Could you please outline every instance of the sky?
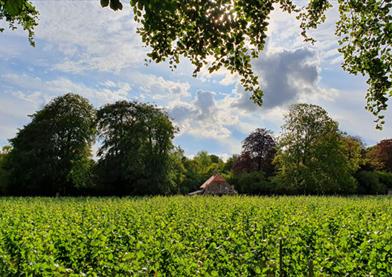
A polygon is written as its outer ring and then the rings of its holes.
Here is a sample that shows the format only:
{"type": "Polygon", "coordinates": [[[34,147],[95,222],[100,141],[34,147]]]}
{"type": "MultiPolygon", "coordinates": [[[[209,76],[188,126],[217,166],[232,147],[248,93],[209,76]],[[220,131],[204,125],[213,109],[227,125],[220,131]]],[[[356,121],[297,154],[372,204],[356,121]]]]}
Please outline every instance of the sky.
{"type": "Polygon", "coordinates": [[[122,12],[101,8],[98,1],[56,1],[32,0],[40,12],[39,21],[35,36],[36,47],[30,47],[26,33],[21,30],[0,32],[0,147],[7,144],[9,139],[14,137],[18,129],[30,122],[29,115],[41,108],[53,98],[69,92],[80,94],[90,100],[95,107],[125,99],[153,103],[166,110],[179,130],[173,142],[182,148],[188,156],[193,156],[202,149],[225,158],[241,151],[241,141],[256,128],[267,128],[278,137],[289,106],[295,103],[310,103],[322,106],[339,125],[340,129],[352,135],[361,137],[367,145],[372,145],[383,139],[392,137],[392,110],[385,112],[386,123],[382,131],[376,130],[373,116],[365,109],[366,77],[349,75],[340,68],[342,60],[337,50],[338,46],[334,31],[338,15],[335,8],[328,12],[328,20],[313,34],[317,41],[314,45],[302,41],[298,24],[294,16],[283,13],[277,9],[272,13],[265,50],[259,58],[253,61],[253,67],[259,78],[265,94],[263,107],[258,107],[249,100],[250,94],[240,86],[238,77],[224,70],[210,74],[205,67],[196,78],[192,77],[193,66],[184,58],[177,69],[171,72],[167,63],[145,65],[145,59],[149,49],[144,46],[136,32],[137,26],[133,20],[130,7],[125,4],[122,12]]]}

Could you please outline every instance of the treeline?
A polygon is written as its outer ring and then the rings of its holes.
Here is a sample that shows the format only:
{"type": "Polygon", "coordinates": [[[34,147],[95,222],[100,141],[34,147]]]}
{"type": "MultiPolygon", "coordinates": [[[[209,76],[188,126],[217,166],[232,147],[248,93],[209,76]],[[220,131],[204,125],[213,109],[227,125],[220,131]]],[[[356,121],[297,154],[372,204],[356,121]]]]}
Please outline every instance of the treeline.
{"type": "Polygon", "coordinates": [[[307,104],[292,105],[287,115],[279,139],[266,129],[256,129],[243,141],[242,152],[224,161],[219,157],[203,151],[190,159],[172,141],[177,130],[166,113],[158,107],[144,103],[121,101],[106,105],[97,110],[83,97],[73,94],[67,94],[53,100],[42,109],[31,115],[31,122],[18,131],[16,137],[10,140],[10,146],[4,147],[0,154],[0,195],[129,195],[184,194],[198,189],[201,184],[214,173],[220,173],[242,194],[385,194],[392,186],[392,139],[384,140],[372,147],[366,147],[360,138],[350,136],[338,130],[338,126],[321,107],[307,104]],[[98,146],[97,157],[93,159],[92,148],[96,140],[98,146]]]}

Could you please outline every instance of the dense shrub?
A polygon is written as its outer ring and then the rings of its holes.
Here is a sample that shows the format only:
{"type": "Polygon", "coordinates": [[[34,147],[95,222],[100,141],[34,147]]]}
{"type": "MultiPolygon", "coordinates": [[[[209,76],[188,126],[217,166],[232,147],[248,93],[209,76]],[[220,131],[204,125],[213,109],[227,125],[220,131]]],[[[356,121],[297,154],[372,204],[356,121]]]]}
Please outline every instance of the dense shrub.
{"type": "Polygon", "coordinates": [[[378,172],[380,182],[384,184],[388,189],[392,189],[392,173],[386,172],[378,172]]]}
{"type": "Polygon", "coordinates": [[[240,193],[245,194],[255,195],[268,194],[274,193],[270,180],[265,175],[262,171],[252,171],[254,172],[244,173],[234,176],[229,180],[230,184],[234,185],[235,189],[240,193]]]}
{"type": "Polygon", "coordinates": [[[387,193],[388,188],[392,188],[392,174],[384,172],[372,171],[360,171],[354,175],[358,182],[358,194],[383,194],[387,193]]]}

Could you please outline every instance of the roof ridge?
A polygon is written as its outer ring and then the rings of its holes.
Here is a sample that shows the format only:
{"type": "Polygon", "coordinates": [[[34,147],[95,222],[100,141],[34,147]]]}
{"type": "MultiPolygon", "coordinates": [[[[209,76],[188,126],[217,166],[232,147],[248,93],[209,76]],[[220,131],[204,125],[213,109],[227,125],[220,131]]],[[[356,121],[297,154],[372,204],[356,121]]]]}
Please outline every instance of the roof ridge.
{"type": "Polygon", "coordinates": [[[219,174],[214,174],[204,182],[200,187],[200,188],[205,189],[209,186],[214,183],[226,183],[226,180],[219,174]]]}

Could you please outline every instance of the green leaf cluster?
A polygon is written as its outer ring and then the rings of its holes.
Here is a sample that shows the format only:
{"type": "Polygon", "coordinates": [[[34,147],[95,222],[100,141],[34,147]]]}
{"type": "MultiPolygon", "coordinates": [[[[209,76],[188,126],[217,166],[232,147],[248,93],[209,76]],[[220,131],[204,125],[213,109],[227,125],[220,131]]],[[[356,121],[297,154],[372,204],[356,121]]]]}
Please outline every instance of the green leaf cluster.
{"type": "MultiPolygon", "coordinates": [[[[39,14],[37,10],[31,2],[27,0],[0,0],[0,21],[5,20],[8,24],[9,28],[13,30],[17,28],[17,25],[20,25],[24,30],[28,32],[28,38],[31,45],[34,46],[34,29],[38,24],[38,16],[39,14]]],[[[0,28],[0,32],[4,32],[4,28],[0,28]]]]}
{"type": "Polygon", "coordinates": [[[208,276],[392,276],[392,234],[391,230],[392,214],[392,197],[351,198],[331,197],[155,197],[151,198],[0,198],[0,276],[208,276]]]}
{"type": "MultiPolygon", "coordinates": [[[[315,29],[326,20],[326,11],[332,7],[332,0],[309,0],[305,6],[301,7],[291,0],[273,0],[269,1],[249,0],[216,0],[201,1],[161,0],[157,1],[131,0],[131,5],[134,11],[134,18],[140,25],[138,32],[147,46],[151,47],[151,51],[148,55],[150,60],[157,62],[168,60],[171,67],[175,68],[182,56],[189,59],[195,67],[194,75],[198,74],[202,67],[207,67],[210,73],[224,68],[240,76],[241,83],[246,90],[251,92],[253,101],[261,106],[263,98],[262,86],[252,68],[251,60],[258,58],[264,49],[271,12],[278,6],[285,12],[294,13],[299,21],[305,41],[315,42],[313,38],[308,35],[309,30],[315,29]]],[[[383,0],[339,0],[335,3],[338,7],[340,17],[336,25],[336,33],[340,46],[339,51],[343,57],[343,68],[351,74],[362,74],[368,78],[367,109],[377,116],[376,128],[382,128],[384,122],[382,113],[387,107],[387,102],[392,93],[392,57],[391,47],[392,43],[391,2],[383,0]]]]}

